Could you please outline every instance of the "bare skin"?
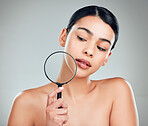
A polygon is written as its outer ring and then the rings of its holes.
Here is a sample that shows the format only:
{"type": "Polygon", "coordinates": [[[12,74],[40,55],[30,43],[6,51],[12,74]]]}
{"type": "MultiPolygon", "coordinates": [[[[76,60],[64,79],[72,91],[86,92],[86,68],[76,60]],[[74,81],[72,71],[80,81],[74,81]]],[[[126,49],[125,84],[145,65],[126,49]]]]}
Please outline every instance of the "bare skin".
{"type": "MultiPolygon", "coordinates": [[[[68,36],[66,33],[66,29],[63,29],[59,38],[60,45],[64,47],[65,51],[69,52],[75,59],[83,59],[87,60],[91,64],[89,68],[83,68],[82,66],[78,66],[78,70],[75,78],[70,82],[66,85],[64,85],[64,89],[57,89],[57,85],[51,83],[41,87],[25,91],[20,95],[16,98],[12,108],[8,122],[8,126],[63,126],[61,125],[68,126],[138,126],[138,121],[135,102],[130,85],[123,79],[118,77],[100,80],[92,81],[94,80],[89,80],[89,76],[96,71],[102,66],[106,65],[111,54],[110,48],[114,40],[114,33],[109,25],[105,24],[100,18],[93,16],[88,16],[79,20],[72,28],[68,36]],[[63,92],[63,99],[56,100],[56,94],[61,91],[63,92]],[[92,35],[83,29],[86,28],[91,31],[92,35]],[[101,39],[104,38],[110,41],[111,45],[107,42],[101,39]],[[59,105],[63,107],[62,109],[58,109],[59,105]],[[100,47],[104,48],[105,50],[100,49],[100,47]]],[[[65,62],[64,62],[59,76],[61,77],[64,70],[68,71],[68,68],[65,62]]]]}
{"type": "MultiPolygon", "coordinates": [[[[133,97],[129,85],[121,78],[112,78],[104,80],[96,81],[91,82],[94,87],[84,96],[82,96],[82,94],[80,99],[79,96],[74,96],[79,98],[74,102],[73,102],[72,98],[67,96],[66,85],[63,93],[64,100],[68,107],[68,115],[69,119],[65,126],[99,126],[120,126],[137,126],[137,116],[135,110],[135,106],[133,97]]],[[[46,125],[46,115],[47,99],[49,92],[50,92],[57,87],[53,84],[50,84],[39,88],[28,90],[24,92],[19,96],[16,99],[13,106],[10,116],[8,126],[19,126],[21,123],[21,126],[42,126],[46,125]]]]}

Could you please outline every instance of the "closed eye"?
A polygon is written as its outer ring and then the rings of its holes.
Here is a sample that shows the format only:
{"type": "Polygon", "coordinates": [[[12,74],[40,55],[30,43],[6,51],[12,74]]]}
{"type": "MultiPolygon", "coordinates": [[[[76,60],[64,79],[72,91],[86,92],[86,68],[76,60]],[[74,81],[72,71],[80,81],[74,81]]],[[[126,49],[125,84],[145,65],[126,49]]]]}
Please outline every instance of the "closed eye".
{"type": "Polygon", "coordinates": [[[81,41],[87,41],[87,40],[79,36],[76,37],[81,41]]]}
{"type": "Polygon", "coordinates": [[[99,46],[96,47],[101,51],[105,51],[107,50],[99,46]]]}

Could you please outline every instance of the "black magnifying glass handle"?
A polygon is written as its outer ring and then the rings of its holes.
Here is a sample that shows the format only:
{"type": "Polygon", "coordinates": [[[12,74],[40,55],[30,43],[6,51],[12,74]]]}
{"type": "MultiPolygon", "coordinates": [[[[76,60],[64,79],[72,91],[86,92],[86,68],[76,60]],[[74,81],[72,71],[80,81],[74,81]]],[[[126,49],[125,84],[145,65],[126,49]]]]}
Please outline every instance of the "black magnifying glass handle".
{"type": "MultiPolygon", "coordinates": [[[[62,92],[59,92],[57,95],[57,99],[61,98],[62,96],[62,92]]],[[[58,84],[58,87],[62,87],[62,85],[60,84],[58,84]]],[[[63,107],[58,107],[58,109],[62,108],[63,107]]]]}
{"type": "MultiPolygon", "coordinates": [[[[57,99],[61,98],[62,96],[62,92],[59,92],[57,95],[57,99]]],[[[58,87],[62,87],[62,85],[60,84],[58,84],[58,87]]]]}

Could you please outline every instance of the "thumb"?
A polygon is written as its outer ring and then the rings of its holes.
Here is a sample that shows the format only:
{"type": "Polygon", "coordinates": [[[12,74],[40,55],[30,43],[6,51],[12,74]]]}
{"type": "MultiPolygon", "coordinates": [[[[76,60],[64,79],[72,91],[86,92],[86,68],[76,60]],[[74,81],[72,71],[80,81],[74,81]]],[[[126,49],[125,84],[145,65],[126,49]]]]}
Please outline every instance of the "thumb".
{"type": "Polygon", "coordinates": [[[57,94],[58,93],[63,91],[64,87],[58,87],[60,88],[56,88],[55,90],[48,94],[47,102],[47,106],[53,103],[54,101],[54,99],[57,94]]]}

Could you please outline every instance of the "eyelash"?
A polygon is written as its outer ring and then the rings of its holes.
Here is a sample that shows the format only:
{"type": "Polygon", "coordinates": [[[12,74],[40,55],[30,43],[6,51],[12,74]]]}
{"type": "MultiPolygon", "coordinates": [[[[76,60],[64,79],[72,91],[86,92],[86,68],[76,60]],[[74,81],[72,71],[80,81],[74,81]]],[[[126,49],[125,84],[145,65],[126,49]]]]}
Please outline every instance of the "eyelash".
{"type": "MultiPolygon", "coordinates": [[[[83,38],[79,36],[76,37],[81,41],[88,41],[83,38]]],[[[96,47],[101,51],[105,51],[107,50],[99,46],[96,47]]]]}
{"type": "Polygon", "coordinates": [[[79,36],[76,37],[81,41],[88,41],[83,38],[79,36]]]}
{"type": "Polygon", "coordinates": [[[99,46],[96,47],[101,51],[106,51],[106,49],[102,48],[99,46]]]}

